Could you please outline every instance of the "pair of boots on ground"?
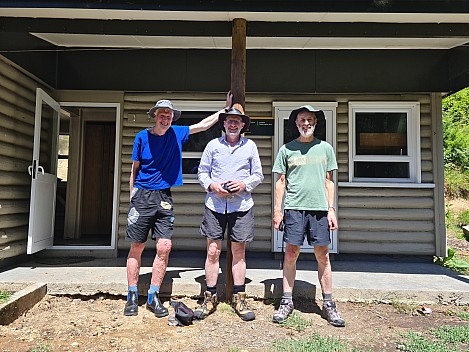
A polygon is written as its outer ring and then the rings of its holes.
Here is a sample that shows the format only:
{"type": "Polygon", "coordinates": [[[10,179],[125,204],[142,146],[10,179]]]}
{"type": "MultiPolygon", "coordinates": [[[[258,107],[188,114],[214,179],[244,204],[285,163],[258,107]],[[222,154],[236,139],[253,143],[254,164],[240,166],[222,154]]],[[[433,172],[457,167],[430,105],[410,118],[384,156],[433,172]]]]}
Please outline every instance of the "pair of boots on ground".
{"type": "MultiPolygon", "coordinates": [[[[150,311],[155,314],[155,316],[160,318],[168,315],[169,313],[168,308],[164,307],[159,298],[159,292],[152,292],[154,293],[148,292],[148,299],[146,304],[146,308],[150,311]]],[[[138,296],[137,291],[129,290],[127,297],[127,301],[124,308],[124,315],[129,316],[134,316],[138,315],[138,296]]]]}
{"type": "MultiPolygon", "coordinates": [[[[237,290],[235,285],[235,292],[232,297],[231,306],[234,312],[244,321],[251,321],[255,319],[255,314],[249,307],[246,300],[246,292],[239,290],[237,290]]],[[[201,320],[205,319],[208,315],[212,313],[216,310],[218,303],[217,295],[215,290],[209,288],[204,294],[204,300],[201,306],[198,307],[194,312],[194,318],[201,320]]]]}
{"type": "MultiPolygon", "coordinates": [[[[328,295],[323,295],[323,307],[321,313],[321,317],[327,320],[329,324],[339,327],[344,327],[345,323],[344,319],[340,316],[335,303],[332,299],[332,295],[330,294],[328,295]]],[[[290,315],[294,310],[294,306],[291,293],[284,293],[278,309],[274,313],[273,318],[273,322],[277,323],[281,323],[287,320],[290,315]]]]}

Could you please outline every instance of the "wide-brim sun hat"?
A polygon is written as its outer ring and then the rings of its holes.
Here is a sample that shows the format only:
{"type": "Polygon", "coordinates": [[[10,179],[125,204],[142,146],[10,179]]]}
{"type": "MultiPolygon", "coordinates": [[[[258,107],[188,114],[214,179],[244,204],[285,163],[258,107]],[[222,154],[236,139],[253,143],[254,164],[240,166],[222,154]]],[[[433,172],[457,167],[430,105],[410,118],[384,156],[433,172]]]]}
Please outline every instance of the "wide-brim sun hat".
{"type": "Polygon", "coordinates": [[[244,114],[239,110],[235,108],[232,107],[232,108],[223,113],[220,113],[218,120],[220,126],[223,131],[225,132],[224,122],[228,116],[237,116],[241,118],[244,124],[244,126],[239,133],[243,133],[248,130],[248,129],[250,125],[250,120],[249,116],[244,114]]]}
{"type": "Polygon", "coordinates": [[[325,135],[326,121],[324,111],[316,109],[310,105],[304,105],[299,108],[294,110],[290,113],[288,125],[293,138],[294,139],[298,138],[300,135],[296,122],[297,115],[302,111],[307,111],[312,112],[316,115],[317,123],[313,135],[316,137],[325,135]]]}
{"type": "Polygon", "coordinates": [[[152,119],[156,110],[162,108],[167,108],[172,110],[173,112],[173,121],[176,121],[181,115],[181,111],[174,108],[173,103],[169,100],[167,100],[163,99],[165,100],[160,100],[156,102],[155,106],[152,107],[147,113],[152,119]]]}

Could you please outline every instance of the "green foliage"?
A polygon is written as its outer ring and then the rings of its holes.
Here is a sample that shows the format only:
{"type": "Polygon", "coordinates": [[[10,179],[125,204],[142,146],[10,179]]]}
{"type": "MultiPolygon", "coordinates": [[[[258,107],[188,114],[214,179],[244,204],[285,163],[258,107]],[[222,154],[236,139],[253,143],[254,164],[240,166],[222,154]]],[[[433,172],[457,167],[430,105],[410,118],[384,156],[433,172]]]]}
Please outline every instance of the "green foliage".
{"type": "Polygon", "coordinates": [[[454,164],[448,162],[445,166],[445,194],[448,198],[452,199],[456,198],[461,197],[465,198],[469,196],[469,172],[464,172],[454,164]]]}
{"type": "Polygon", "coordinates": [[[52,350],[49,344],[44,344],[41,342],[39,342],[39,345],[31,350],[31,352],[51,352],[52,350]]]}
{"type": "Polygon", "coordinates": [[[397,311],[398,313],[403,314],[412,314],[416,312],[419,307],[419,305],[417,304],[410,304],[404,303],[397,301],[392,301],[391,304],[397,311]]]}
{"type": "Polygon", "coordinates": [[[336,352],[358,352],[358,350],[352,348],[346,343],[334,338],[329,337],[323,338],[318,333],[314,333],[312,336],[305,338],[296,340],[296,339],[279,340],[275,342],[272,347],[272,351],[303,352],[327,352],[331,351],[336,352]]]}
{"type": "Polygon", "coordinates": [[[447,343],[469,343],[469,325],[462,325],[458,326],[441,326],[431,331],[433,334],[443,341],[447,343]]]}
{"type": "Polygon", "coordinates": [[[469,320],[469,312],[468,312],[463,311],[456,314],[456,315],[462,319],[465,320],[469,320]]]}
{"type": "Polygon", "coordinates": [[[414,332],[409,332],[403,335],[405,341],[401,342],[397,347],[398,350],[408,352],[455,352],[458,350],[451,349],[447,347],[445,343],[441,341],[432,341],[423,336],[419,335],[414,332]]]}
{"type": "Polygon", "coordinates": [[[0,291],[0,304],[3,303],[7,302],[10,298],[11,296],[11,292],[5,291],[0,291]]]}
{"type": "Polygon", "coordinates": [[[469,210],[468,210],[461,212],[458,216],[458,222],[459,226],[469,225],[469,210]]]}
{"type": "Polygon", "coordinates": [[[288,318],[288,319],[280,324],[280,325],[291,328],[297,331],[304,331],[308,326],[312,326],[313,322],[304,318],[298,313],[297,312],[293,312],[288,318]]]}
{"type": "Polygon", "coordinates": [[[465,172],[469,171],[469,89],[466,88],[445,98],[442,103],[443,121],[444,155],[445,163],[452,163],[465,172]]]}
{"type": "Polygon", "coordinates": [[[446,257],[435,257],[434,263],[435,261],[435,263],[461,273],[464,273],[469,267],[469,263],[468,263],[464,260],[458,257],[455,250],[449,247],[448,252],[448,256],[446,257]]]}

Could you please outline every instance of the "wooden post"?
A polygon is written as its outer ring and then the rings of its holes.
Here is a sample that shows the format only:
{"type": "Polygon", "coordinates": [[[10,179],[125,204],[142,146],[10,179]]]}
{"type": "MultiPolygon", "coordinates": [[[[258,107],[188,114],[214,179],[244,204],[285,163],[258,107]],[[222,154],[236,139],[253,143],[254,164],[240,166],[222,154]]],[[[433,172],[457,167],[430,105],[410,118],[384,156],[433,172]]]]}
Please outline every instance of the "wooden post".
{"type": "MultiPolygon", "coordinates": [[[[232,44],[231,67],[231,91],[233,95],[233,106],[239,110],[244,114],[245,102],[245,88],[246,66],[246,19],[237,18],[233,20],[232,27],[232,44]]],[[[233,292],[232,257],[230,235],[230,233],[227,234],[226,265],[226,284],[225,289],[227,301],[231,299],[233,292]]]]}

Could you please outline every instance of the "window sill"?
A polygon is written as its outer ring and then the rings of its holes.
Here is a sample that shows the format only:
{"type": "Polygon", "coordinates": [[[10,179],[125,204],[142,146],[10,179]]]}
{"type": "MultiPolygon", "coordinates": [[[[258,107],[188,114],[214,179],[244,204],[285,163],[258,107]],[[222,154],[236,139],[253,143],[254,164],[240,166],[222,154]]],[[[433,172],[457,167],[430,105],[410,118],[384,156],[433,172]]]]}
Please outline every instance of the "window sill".
{"type": "Polygon", "coordinates": [[[435,188],[435,183],[401,183],[367,182],[338,182],[338,187],[351,187],[349,188],[355,187],[378,188],[393,188],[426,189],[431,189],[435,188]]]}

